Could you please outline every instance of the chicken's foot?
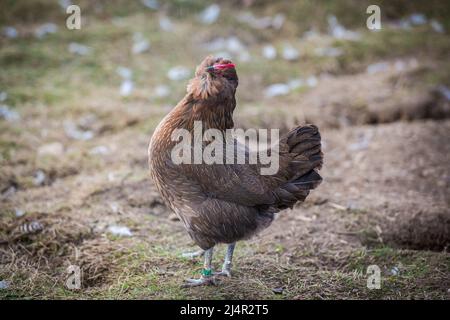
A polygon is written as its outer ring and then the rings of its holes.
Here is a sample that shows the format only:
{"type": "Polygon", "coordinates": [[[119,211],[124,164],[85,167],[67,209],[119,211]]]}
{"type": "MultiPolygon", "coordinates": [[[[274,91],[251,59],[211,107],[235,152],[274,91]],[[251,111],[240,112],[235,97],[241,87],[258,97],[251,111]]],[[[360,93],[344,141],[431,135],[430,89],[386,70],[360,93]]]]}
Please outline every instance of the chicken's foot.
{"type": "Polygon", "coordinates": [[[198,279],[187,279],[185,284],[183,284],[183,287],[190,287],[206,285],[215,285],[215,279],[213,275],[212,268],[211,268],[213,252],[213,248],[204,251],[204,264],[201,277],[198,279]]]}
{"type": "Polygon", "coordinates": [[[235,247],[236,243],[233,243],[228,245],[227,250],[221,272],[217,272],[213,274],[216,275],[229,277],[231,277],[231,272],[232,260],[235,247]]]}

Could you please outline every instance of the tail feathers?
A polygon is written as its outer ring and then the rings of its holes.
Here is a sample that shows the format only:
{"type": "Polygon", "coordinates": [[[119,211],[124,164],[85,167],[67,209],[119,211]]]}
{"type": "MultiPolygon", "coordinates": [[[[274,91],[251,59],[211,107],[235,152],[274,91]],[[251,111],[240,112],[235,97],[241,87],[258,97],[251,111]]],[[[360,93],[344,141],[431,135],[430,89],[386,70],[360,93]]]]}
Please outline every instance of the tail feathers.
{"type": "Polygon", "coordinates": [[[314,170],[312,170],[305,175],[304,175],[294,180],[290,181],[283,185],[275,191],[276,200],[276,207],[280,210],[287,208],[291,208],[296,202],[300,202],[304,201],[309,194],[310,190],[314,189],[321,183],[322,177],[314,170]]]}
{"type": "Polygon", "coordinates": [[[287,143],[290,148],[290,152],[297,153],[301,153],[320,144],[321,137],[317,126],[313,125],[304,125],[294,129],[288,134],[287,143]]]}
{"type": "Polygon", "coordinates": [[[323,161],[323,154],[321,150],[321,137],[318,128],[314,125],[306,125],[294,129],[289,134],[286,142],[288,146],[291,159],[288,169],[291,180],[294,180],[308,173],[312,170],[321,168],[323,161]]]}
{"type": "Polygon", "coordinates": [[[314,169],[307,174],[302,176],[295,180],[290,183],[294,184],[297,188],[301,189],[305,189],[309,190],[314,189],[322,182],[322,178],[314,169]]]}
{"type": "Polygon", "coordinates": [[[276,208],[280,210],[291,207],[298,201],[304,201],[309,194],[310,190],[314,189],[321,183],[322,179],[317,171],[322,167],[323,161],[323,154],[321,150],[321,139],[319,131],[317,127],[313,125],[306,125],[293,130],[288,134],[286,142],[291,159],[287,171],[288,181],[277,189],[274,193],[276,198],[276,208]]]}

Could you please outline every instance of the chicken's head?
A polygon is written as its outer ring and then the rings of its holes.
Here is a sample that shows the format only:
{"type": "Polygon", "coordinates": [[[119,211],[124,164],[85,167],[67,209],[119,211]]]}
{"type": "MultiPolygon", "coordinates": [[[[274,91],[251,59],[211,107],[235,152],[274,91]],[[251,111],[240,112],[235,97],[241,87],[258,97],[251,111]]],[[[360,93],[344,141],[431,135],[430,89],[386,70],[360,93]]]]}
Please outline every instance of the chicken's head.
{"type": "Polygon", "coordinates": [[[235,65],[232,61],[222,58],[218,58],[208,55],[196,69],[195,76],[188,87],[188,90],[196,93],[203,97],[210,97],[216,95],[225,95],[234,94],[238,85],[238,77],[236,72],[235,65]]]}
{"type": "Polygon", "coordinates": [[[237,74],[235,68],[235,64],[230,60],[221,58],[207,57],[199,67],[204,68],[204,70],[197,70],[205,72],[214,78],[220,78],[224,79],[236,88],[238,85],[238,79],[237,74]]]}

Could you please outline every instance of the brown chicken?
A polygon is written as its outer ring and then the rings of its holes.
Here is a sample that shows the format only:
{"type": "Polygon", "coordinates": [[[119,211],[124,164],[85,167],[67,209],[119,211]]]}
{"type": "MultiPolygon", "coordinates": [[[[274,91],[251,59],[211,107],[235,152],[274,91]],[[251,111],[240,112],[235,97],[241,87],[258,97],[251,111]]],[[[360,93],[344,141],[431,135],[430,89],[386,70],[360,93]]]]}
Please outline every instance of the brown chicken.
{"type": "MultiPolygon", "coordinates": [[[[262,165],[245,163],[205,164],[174,163],[172,152],[178,141],[171,136],[176,129],[185,129],[189,132],[193,132],[195,122],[200,120],[204,130],[217,128],[224,136],[227,129],[232,129],[234,125],[232,116],[236,105],[235,94],[238,82],[235,66],[230,60],[208,56],[197,68],[195,75],[188,85],[187,94],[177,105],[160,123],[153,134],[149,147],[149,159],[150,175],[166,203],[182,221],[190,236],[202,250],[187,255],[194,256],[204,254],[205,258],[201,279],[188,279],[186,285],[191,286],[215,283],[215,275],[230,275],[232,256],[236,241],[248,238],[270,225],[276,212],[292,207],[297,201],[304,201],[311,189],[315,188],[322,180],[317,171],[322,165],[321,139],[317,127],[313,125],[300,126],[292,130],[286,136],[279,138],[279,168],[275,175],[262,175],[259,170],[262,165]],[[211,263],[214,246],[220,243],[229,244],[221,273],[212,273],[211,263]]],[[[237,140],[225,140],[236,148],[243,147],[237,140]]],[[[202,141],[202,149],[206,147],[212,140],[202,141]]],[[[251,152],[244,146],[247,157],[251,152]]],[[[194,148],[195,138],[189,147],[194,148]]]]}

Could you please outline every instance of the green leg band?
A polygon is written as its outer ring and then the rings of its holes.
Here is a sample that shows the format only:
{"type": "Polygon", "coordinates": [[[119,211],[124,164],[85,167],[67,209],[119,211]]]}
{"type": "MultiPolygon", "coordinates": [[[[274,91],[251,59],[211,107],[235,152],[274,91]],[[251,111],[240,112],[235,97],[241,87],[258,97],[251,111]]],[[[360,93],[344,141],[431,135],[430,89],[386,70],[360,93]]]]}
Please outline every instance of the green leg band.
{"type": "Polygon", "coordinates": [[[203,276],[207,277],[212,275],[212,270],[210,269],[202,269],[202,273],[201,271],[202,276],[203,276]]]}

